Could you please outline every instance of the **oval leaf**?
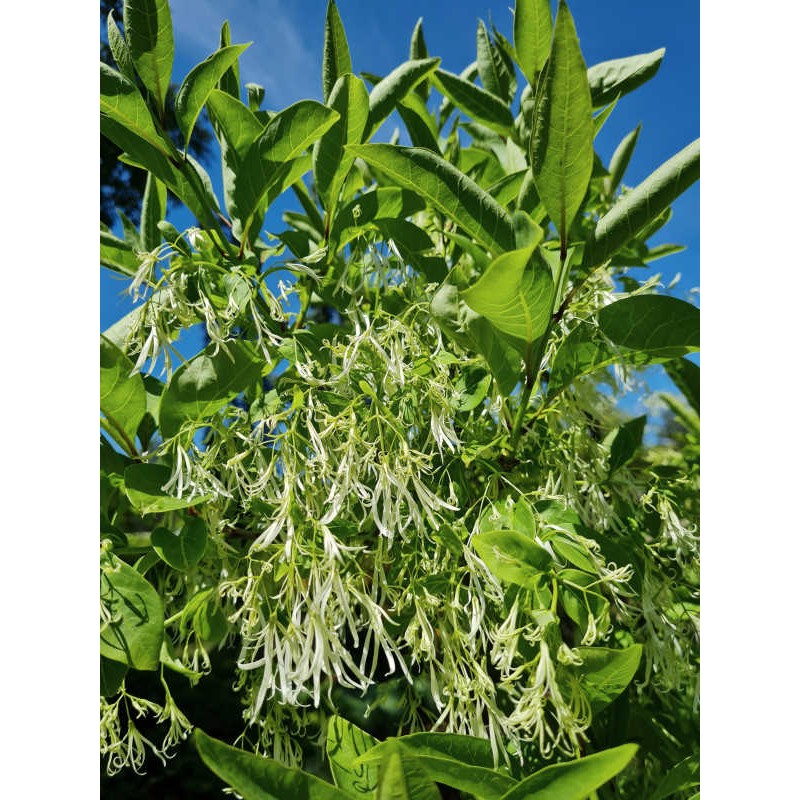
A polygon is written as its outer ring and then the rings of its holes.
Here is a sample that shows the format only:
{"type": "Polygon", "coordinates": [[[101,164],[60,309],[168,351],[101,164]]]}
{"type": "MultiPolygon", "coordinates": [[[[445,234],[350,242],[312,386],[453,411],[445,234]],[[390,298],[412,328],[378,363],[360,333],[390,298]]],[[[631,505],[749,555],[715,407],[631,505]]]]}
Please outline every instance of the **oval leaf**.
{"type": "Polygon", "coordinates": [[[538,76],[545,64],[549,54],[552,35],[552,16],[550,0],[516,0],[514,12],[514,46],[519,64],[530,85],[535,88],[538,76]]]}
{"type": "Polygon", "coordinates": [[[136,70],[143,84],[155,99],[158,109],[163,112],[168,88],[170,83],[174,54],[173,28],[168,0],[124,0],[123,15],[125,35],[136,70]]]}
{"type": "Polygon", "coordinates": [[[101,601],[111,620],[101,624],[100,639],[100,656],[122,663],[139,670],[154,670],[158,668],[164,629],[163,608],[159,594],[140,573],[111,553],[102,553],[101,558],[101,601]]]}
{"type": "MultiPolygon", "coordinates": [[[[531,246],[506,253],[493,260],[487,270],[475,284],[461,293],[464,300],[471,308],[486,318],[499,330],[508,335],[530,344],[545,332],[551,315],[554,287],[550,270],[529,264],[536,242],[531,246]]],[[[539,229],[539,240],[544,233],[539,229]]]]}
{"type": "Polygon", "coordinates": [[[151,544],[161,559],[175,569],[183,571],[187,571],[201,560],[205,551],[207,540],[207,528],[204,520],[199,517],[189,517],[181,529],[175,532],[163,527],[156,528],[151,535],[151,544]]]}
{"type": "Polygon", "coordinates": [[[133,464],[126,468],[124,475],[125,490],[129,500],[136,511],[142,515],[165,512],[197,505],[209,499],[210,495],[199,497],[175,497],[164,491],[162,487],[169,482],[171,475],[171,469],[165,465],[151,464],[133,464]]]}
{"type": "Polygon", "coordinates": [[[336,786],[354,797],[371,796],[377,785],[377,765],[365,763],[354,764],[354,762],[378,743],[377,739],[341,717],[334,715],[328,723],[326,750],[330,763],[331,770],[336,786]]]}
{"type": "Polygon", "coordinates": [[[642,654],[642,645],[636,644],[627,648],[618,650],[601,647],[579,647],[577,650],[582,660],[582,664],[575,668],[590,700],[593,716],[598,713],[620,695],[633,679],[640,663],[642,654]]]}
{"type": "Polygon", "coordinates": [[[627,744],[618,747],[596,753],[574,761],[548,766],[522,781],[502,798],[502,800],[583,800],[598,788],[624,769],[638,750],[638,745],[627,744]]]}
{"type": "Polygon", "coordinates": [[[383,121],[406,95],[426,78],[437,68],[442,59],[436,58],[426,58],[424,59],[407,61],[396,68],[374,86],[369,96],[369,121],[364,133],[363,142],[369,141],[383,121]]]}
{"type": "Polygon", "coordinates": [[[300,800],[353,800],[350,796],[332,785],[297,768],[291,768],[265,757],[237,749],[210,737],[199,729],[195,729],[194,740],[201,758],[212,771],[246,800],[286,800],[291,797],[300,800]]]}
{"type": "Polygon", "coordinates": [[[562,242],[566,241],[567,231],[581,204],[590,180],[594,161],[592,107],[586,69],[572,17],[564,0],[560,0],[554,28],[553,40],[550,55],[538,86],[530,148],[532,169],[537,190],[550,218],[560,233],[562,242]]]}
{"type": "Polygon", "coordinates": [[[523,534],[516,531],[504,530],[483,532],[474,536],[472,540],[473,547],[492,573],[503,582],[517,585],[536,590],[541,586],[542,574],[552,566],[552,559],[549,552],[523,534]]]}
{"type": "Polygon", "coordinates": [[[608,213],[601,217],[587,246],[588,253],[584,260],[587,266],[593,266],[601,263],[609,258],[630,239],[652,222],[681,194],[700,178],[700,143],[697,139],[662,165],[635,188],[622,195],[608,213]]]}
{"type": "Polygon", "coordinates": [[[135,438],[138,427],[146,411],[146,394],[142,376],[138,373],[130,374],[133,370],[133,363],[122,351],[105,336],[101,335],[100,340],[100,408],[114,431],[123,436],[123,442],[129,450],[135,438]]]}
{"type": "Polygon", "coordinates": [[[183,423],[188,420],[199,423],[228,404],[238,394],[261,377],[263,362],[253,349],[240,342],[230,342],[226,346],[231,355],[220,349],[214,354],[215,345],[211,345],[202,352],[174,372],[161,397],[159,412],[161,432],[165,439],[178,433],[183,423]]]}
{"type": "Polygon", "coordinates": [[[219,49],[191,70],[182,83],[176,95],[174,108],[176,120],[184,140],[184,147],[188,148],[192,131],[202,108],[212,90],[231,66],[250,45],[242,44],[219,49]]]}
{"type": "Polygon", "coordinates": [[[489,250],[499,253],[514,249],[515,240],[512,221],[508,214],[489,194],[451,164],[432,152],[418,148],[406,148],[382,143],[347,147],[355,156],[360,157],[381,171],[395,183],[420,195],[439,211],[449,217],[489,250]]]}
{"type": "Polygon", "coordinates": [[[493,94],[454,74],[443,70],[437,70],[433,75],[432,80],[437,89],[456,106],[476,122],[480,123],[504,136],[514,136],[514,121],[511,112],[506,104],[493,94]]]}
{"type": "Polygon", "coordinates": [[[610,102],[616,97],[629,93],[653,77],[657,72],[665,53],[665,49],[661,48],[652,52],[603,62],[593,66],[588,70],[587,76],[591,91],[592,103],[595,108],[599,108],[610,102]]]}

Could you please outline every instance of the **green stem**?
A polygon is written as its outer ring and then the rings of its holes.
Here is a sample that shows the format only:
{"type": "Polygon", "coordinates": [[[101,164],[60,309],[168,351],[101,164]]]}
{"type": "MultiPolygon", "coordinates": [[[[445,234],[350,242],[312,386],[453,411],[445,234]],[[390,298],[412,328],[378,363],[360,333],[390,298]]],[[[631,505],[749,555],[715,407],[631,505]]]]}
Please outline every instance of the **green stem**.
{"type": "Polygon", "coordinates": [[[120,443],[121,443],[131,457],[137,460],[141,460],[141,457],[135,445],[119,422],[118,422],[111,416],[106,413],[105,419],[101,418],[101,426],[120,443]]]}

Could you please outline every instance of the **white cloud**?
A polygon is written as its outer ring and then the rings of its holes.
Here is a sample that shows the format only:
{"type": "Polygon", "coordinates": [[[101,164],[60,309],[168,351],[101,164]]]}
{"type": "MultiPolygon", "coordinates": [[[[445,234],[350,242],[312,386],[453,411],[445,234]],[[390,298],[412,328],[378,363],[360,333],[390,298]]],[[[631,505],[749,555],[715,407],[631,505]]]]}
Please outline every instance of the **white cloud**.
{"type": "Polygon", "coordinates": [[[266,87],[265,107],[278,109],[304,98],[321,99],[321,54],[322,42],[305,42],[301,27],[291,14],[286,4],[276,0],[172,0],[171,5],[177,57],[183,55],[194,64],[217,48],[220,26],[226,18],[230,22],[232,41],[236,43],[252,41],[252,45],[240,58],[241,83],[254,82],[266,87]]]}

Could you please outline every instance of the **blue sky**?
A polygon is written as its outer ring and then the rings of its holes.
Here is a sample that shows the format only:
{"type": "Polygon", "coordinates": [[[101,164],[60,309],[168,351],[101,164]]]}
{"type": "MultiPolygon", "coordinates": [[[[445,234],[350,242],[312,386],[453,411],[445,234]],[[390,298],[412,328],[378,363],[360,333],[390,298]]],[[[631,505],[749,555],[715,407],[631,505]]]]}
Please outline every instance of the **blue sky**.
{"type": "MultiPolygon", "coordinates": [[[[648,83],[620,101],[598,137],[597,148],[606,164],[620,139],[641,122],[643,128],[624,182],[632,186],[699,135],[699,3],[695,0],[675,0],[669,3],[628,0],[573,0],[570,4],[587,64],[665,47],[667,52],[658,74],[648,83]]],[[[321,99],[321,58],[326,0],[171,0],[176,47],[173,81],[178,83],[189,70],[217,47],[219,27],[225,18],[230,21],[233,43],[254,42],[240,60],[242,82],[258,82],[266,88],[265,107],[278,110],[302,98],[321,99]]],[[[512,18],[509,3],[486,0],[436,2],[413,0],[393,3],[340,0],[338,6],[347,33],[354,70],[385,74],[407,58],[410,36],[417,19],[421,16],[429,54],[442,57],[442,68],[458,73],[475,58],[475,33],[478,19],[491,20],[506,37],[512,39],[512,18]]],[[[651,241],[684,243],[686,251],[654,263],[651,269],[662,273],[665,285],[679,272],[682,278],[671,293],[689,299],[689,290],[699,286],[699,230],[700,192],[698,183],[675,202],[673,220],[651,241]]],[[[101,330],[129,311],[128,298],[119,296],[125,284],[101,269],[101,330]]],[[[279,215],[295,201],[289,192],[267,217],[266,230],[279,231],[285,228],[279,215]]],[[[647,373],[653,389],[666,386],[660,368],[647,373]]],[[[181,229],[193,224],[190,214],[174,213],[171,220],[181,229]]],[[[212,159],[208,169],[221,197],[218,160],[212,159]]],[[[390,118],[376,137],[384,140],[391,135],[396,119],[390,118]]],[[[185,355],[198,346],[200,337],[191,337],[184,343],[185,355]]],[[[634,272],[637,277],[652,274],[643,270],[634,272]]]]}

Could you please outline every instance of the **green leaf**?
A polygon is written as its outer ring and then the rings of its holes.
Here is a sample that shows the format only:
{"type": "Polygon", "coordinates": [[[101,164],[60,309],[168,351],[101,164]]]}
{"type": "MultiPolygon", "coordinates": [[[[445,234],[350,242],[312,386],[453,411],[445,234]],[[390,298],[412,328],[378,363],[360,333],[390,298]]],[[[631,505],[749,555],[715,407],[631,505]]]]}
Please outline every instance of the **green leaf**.
{"type": "MultiPolygon", "coordinates": [[[[230,96],[236,99],[240,99],[241,93],[239,70],[238,61],[234,61],[220,79],[218,85],[218,89],[226,93],[230,96]]],[[[225,20],[221,26],[219,44],[220,49],[230,46],[232,42],[229,21],[225,20]]]]}
{"type": "Polygon", "coordinates": [[[604,181],[604,191],[607,196],[612,196],[618,187],[627,168],[635,148],[641,128],[641,123],[636,128],[623,138],[613,153],[608,169],[609,175],[604,181]]]}
{"type": "Polygon", "coordinates": [[[470,411],[479,406],[487,396],[491,382],[491,375],[481,367],[473,366],[467,366],[461,369],[455,387],[458,394],[458,411],[470,411]]]}
{"type": "Polygon", "coordinates": [[[632,366],[639,366],[673,359],[699,349],[699,310],[690,304],[674,298],[656,295],[639,295],[621,300],[602,309],[598,316],[598,325],[596,329],[585,323],[577,326],[567,337],[556,354],[550,376],[548,394],[560,391],[574,379],[610,365],[616,361],[623,360],[632,366]]]}
{"type": "Polygon", "coordinates": [[[502,64],[499,55],[495,50],[483,20],[479,20],[476,34],[477,44],[477,58],[478,72],[484,89],[501,100],[505,100],[508,88],[507,76],[503,72],[502,64]]]}
{"type": "Polygon", "coordinates": [[[149,110],[136,85],[118,72],[101,62],[100,69],[100,93],[101,131],[124,149],[128,149],[129,142],[119,141],[117,137],[108,134],[103,128],[104,117],[118,124],[135,140],[140,139],[163,156],[170,156],[172,152],[171,145],[157,131],[149,110]]]}
{"type": "Polygon", "coordinates": [[[632,459],[641,444],[647,420],[646,414],[632,419],[615,429],[610,435],[610,453],[608,467],[609,475],[614,472],[632,459]]]}
{"type": "Polygon", "coordinates": [[[677,359],[664,364],[664,368],[668,375],[683,394],[691,407],[699,414],[700,410],[700,367],[687,359],[677,359]]]}
{"type": "Polygon", "coordinates": [[[538,76],[545,64],[549,55],[552,35],[552,16],[550,0],[516,0],[514,12],[514,46],[520,68],[531,86],[535,88],[538,76]]]}
{"type": "Polygon", "coordinates": [[[397,110],[406,127],[413,146],[426,148],[438,154],[440,150],[437,136],[430,116],[424,107],[419,108],[425,104],[414,94],[410,94],[397,105],[397,110]],[[408,102],[411,97],[418,99],[420,104],[413,105],[408,102]]]}
{"type": "Polygon", "coordinates": [[[436,70],[432,77],[433,82],[437,89],[457,107],[471,117],[474,121],[482,124],[503,136],[514,137],[514,119],[506,103],[491,93],[452,73],[442,70],[436,70]]]}
{"type": "Polygon", "coordinates": [[[192,131],[199,115],[209,95],[230,67],[237,62],[239,57],[250,45],[251,44],[234,45],[219,49],[191,70],[184,79],[176,95],[174,108],[176,120],[184,141],[184,148],[188,149],[192,131]]]}
{"type": "MultiPolygon", "coordinates": [[[[422,24],[422,18],[420,17],[415,25],[411,39],[409,51],[409,60],[420,60],[427,59],[429,55],[423,33],[422,24]]],[[[428,99],[430,88],[430,81],[424,80],[414,87],[414,93],[420,97],[424,102],[428,99]]]]}
{"type": "Polygon", "coordinates": [[[235,748],[210,737],[201,730],[195,729],[194,740],[201,758],[212,771],[246,800],[352,800],[351,796],[322,780],[297,768],[290,768],[271,759],[235,748]]]}
{"type": "Polygon", "coordinates": [[[136,84],[136,76],[135,69],[128,45],[118,27],[112,10],[109,11],[107,19],[107,36],[109,47],[115,62],[120,72],[132,83],[136,84]]]}
{"type": "Polygon", "coordinates": [[[172,472],[168,466],[148,463],[131,464],[126,469],[124,475],[125,490],[131,504],[138,513],[142,515],[165,512],[198,505],[208,500],[210,495],[195,497],[175,497],[164,491],[162,487],[169,482],[172,472]]]}
{"type": "MultiPolygon", "coordinates": [[[[616,106],[619,99],[619,95],[597,114],[593,118],[594,137],[597,137],[616,106]]],[[[599,161],[599,157],[595,153],[596,161],[599,161]]]]}
{"type": "Polygon", "coordinates": [[[188,517],[180,530],[172,531],[163,527],[158,527],[151,533],[151,544],[161,559],[175,569],[185,571],[198,563],[202,558],[206,547],[208,530],[205,523],[201,517],[188,517]]]}
{"type": "Polygon", "coordinates": [[[561,235],[562,243],[566,241],[567,232],[580,206],[589,184],[594,161],[592,107],[586,69],[572,17],[564,0],[560,0],[555,22],[552,46],[549,58],[538,87],[530,147],[531,162],[537,190],[550,218],[561,235]]]}
{"type": "Polygon", "coordinates": [[[591,91],[592,104],[597,109],[612,101],[615,97],[627,94],[642,85],[657,73],[665,52],[664,47],[652,52],[603,62],[593,66],[588,70],[587,76],[591,91]]]}
{"type": "Polygon", "coordinates": [[[340,716],[334,715],[328,723],[326,750],[335,785],[353,797],[371,797],[377,785],[377,766],[370,764],[354,764],[357,759],[377,744],[378,740],[340,716]]]}
{"type": "MultiPolygon", "coordinates": [[[[462,298],[474,310],[486,318],[499,330],[508,335],[530,344],[544,334],[551,316],[554,289],[551,272],[531,263],[531,257],[537,241],[530,246],[503,254],[494,260],[475,284],[461,293],[462,298]]],[[[542,238],[544,232],[539,229],[538,240],[542,238]]]]}
{"type": "Polygon", "coordinates": [[[668,355],[671,351],[680,356],[688,351],[700,349],[700,312],[696,306],[676,298],[662,295],[638,295],[623,299],[602,308],[598,314],[599,329],[616,345],[657,355],[668,355]]]}
{"type": "Polygon", "coordinates": [[[517,783],[512,778],[495,769],[491,746],[488,740],[469,736],[444,733],[416,733],[379,743],[358,760],[364,764],[371,764],[386,758],[397,745],[412,753],[430,780],[473,794],[485,800],[497,800],[517,783]]]}
{"type": "Polygon", "coordinates": [[[507,338],[488,321],[468,306],[459,295],[457,287],[446,280],[439,288],[431,300],[431,314],[448,336],[461,346],[473,350],[483,356],[497,383],[499,391],[505,396],[510,396],[520,378],[522,360],[518,344],[507,338]]]}
{"type": "Polygon", "coordinates": [[[382,122],[402,99],[433,72],[442,60],[438,58],[427,58],[418,60],[407,61],[396,68],[374,86],[369,95],[369,118],[362,141],[366,142],[370,140],[382,122]]]}
{"type": "Polygon", "coordinates": [[[165,0],[125,0],[123,10],[124,29],[133,62],[141,81],[154,98],[158,109],[163,114],[167,90],[170,83],[174,54],[173,31],[169,3],[165,0]]]}
{"type": "Polygon", "coordinates": [[[593,792],[624,769],[638,750],[638,745],[627,744],[591,755],[569,762],[548,766],[522,781],[504,796],[501,800],[583,800],[593,792]]]}
{"type": "Polygon", "coordinates": [[[350,73],[340,76],[333,88],[328,99],[328,105],[339,114],[339,119],[326,132],[314,146],[312,164],[315,185],[324,208],[329,211],[335,207],[341,187],[352,164],[354,157],[345,153],[344,148],[347,144],[360,144],[369,115],[369,96],[362,80],[350,73]]]}
{"type": "Polygon", "coordinates": [[[108,232],[100,230],[100,261],[101,265],[127,276],[132,277],[140,267],[139,259],[130,244],[108,232]]]}
{"type": "Polygon", "coordinates": [[[158,227],[158,223],[166,217],[167,193],[164,183],[155,177],[152,173],[148,172],[142,204],[141,217],[141,238],[144,249],[149,253],[158,248],[161,242],[161,232],[158,227]]]}
{"type": "Polygon", "coordinates": [[[138,426],[146,411],[146,395],[142,376],[138,373],[131,374],[133,370],[133,363],[120,349],[105,336],[100,335],[100,408],[113,430],[123,435],[123,443],[129,448],[136,436],[138,426]]]}
{"type": "Polygon", "coordinates": [[[664,800],[680,791],[689,789],[699,784],[699,762],[697,756],[691,755],[676,764],[665,776],[655,789],[650,800],[664,800]]]}
{"type": "Polygon", "coordinates": [[[409,148],[380,144],[347,147],[355,155],[380,170],[398,185],[415,192],[426,199],[430,204],[462,227],[465,231],[488,249],[498,253],[514,249],[514,235],[512,222],[508,214],[486,191],[438,155],[420,148],[409,148]]]}
{"type": "Polygon", "coordinates": [[[547,550],[537,544],[529,537],[517,531],[506,530],[481,532],[473,537],[472,544],[475,550],[492,573],[503,582],[522,586],[526,588],[537,589],[541,586],[542,574],[552,567],[552,558],[547,550]]]}
{"type": "Polygon", "coordinates": [[[411,750],[402,746],[400,741],[393,739],[384,743],[384,753],[378,769],[378,783],[374,800],[441,800],[440,794],[411,750]]]}
{"type": "Polygon", "coordinates": [[[323,100],[327,103],[336,83],[341,76],[347,73],[352,73],[352,68],[349,49],[343,25],[336,4],[333,0],[329,0],[326,13],[324,32],[322,67],[322,78],[323,100]]]}
{"type": "Polygon", "coordinates": [[[623,649],[613,649],[595,646],[576,648],[582,660],[582,664],[574,668],[579,675],[582,684],[589,698],[593,715],[597,714],[621,694],[634,678],[642,657],[642,645],[635,644],[623,649]]]}
{"type": "Polygon", "coordinates": [[[136,570],[111,553],[101,553],[101,601],[111,620],[101,622],[100,641],[100,656],[125,664],[138,670],[154,670],[158,668],[160,651],[164,632],[163,607],[158,593],[136,570]]]}
{"type": "Polygon", "coordinates": [[[107,698],[111,697],[117,693],[128,671],[129,667],[121,662],[109,659],[102,656],[100,658],[100,695],[107,698]]]}
{"type": "Polygon", "coordinates": [[[600,218],[590,240],[587,244],[587,255],[584,260],[587,266],[599,264],[611,257],[619,248],[657,218],[675,199],[700,178],[700,143],[697,139],[662,165],[635,188],[622,195],[606,215],[600,218]]]}
{"type": "Polygon", "coordinates": [[[256,382],[266,367],[261,356],[246,343],[233,341],[226,344],[227,352],[220,348],[215,354],[216,345],[212,344],[173,373],[161,397],[159,415],[162,436],[166,439],[177,434],[184,422],[188,420],[198,424],[223,408],[241,392],[256,382]]]}

